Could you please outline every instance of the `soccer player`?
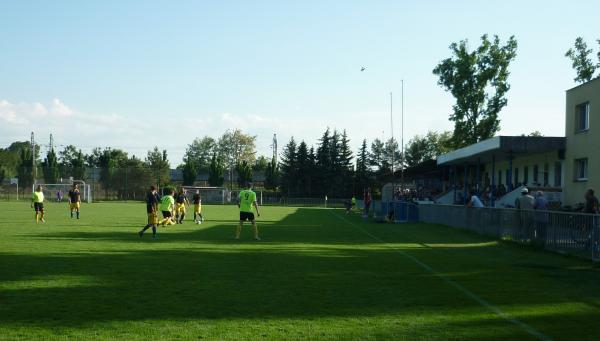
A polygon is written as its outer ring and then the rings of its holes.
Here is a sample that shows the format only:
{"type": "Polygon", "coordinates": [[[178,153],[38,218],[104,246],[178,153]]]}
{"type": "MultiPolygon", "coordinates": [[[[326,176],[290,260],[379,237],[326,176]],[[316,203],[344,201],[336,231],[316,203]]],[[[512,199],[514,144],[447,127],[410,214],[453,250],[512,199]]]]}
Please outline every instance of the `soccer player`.
{"type": "Polygon", "coordinates": [[[153,239],[157,239],[158,212],[158,207],[159,199],[156,187],[155,186],[151,186],[146,198],[148,221],[147,225],[145,225],[143,229],[138,232],[139,237],[141,238],[146,230],[152,227],[153,239]]]}
{"type": "Polygon", "coordinates": [[[172,212],[174,208],[175,201],[173,196],[175,192],[173,189],[170,189],[167,195],[164,196],[161,200],[160,208],[162,212],[163,218],[159,223],[164,226],[167,225],[173,225],[176,223],[172,219],[172,212]]]}
{"type": "Polygon", "coordinates": [[[201,212],[201,199],[200,195],[199,190],[196,190],[196,192],[194,195],[192,200],[194,205],[194,220],[197,224],[201,224],[204,220],[203,216],[201,212]]]}
{"type": "Polygon", "coordinates": [[[240,210],[240,219],[239,224],[236,230],[235,240],[240,238],[241,231],[243,224],[246,220],[250,221],[252,225],[254,233],[254,240],[260,240],[258,234],[258,230],[254,215],[252,211],[252,207],[253,205],[259,218],[260,216],[259,209],[256,197],[256,193],[252,189],[252,183],[247,183],[245,187],[248,188],[239,192],[238,201],[238,206],[240,210]]]}
{"type": "Polygon", "coordinates": [[[36,215],[35,214],[36,222],[37,223],[40,221],[45,224],[44,214],[45,216],[43,201],[44,203],[44,197],[43,190],[41,185],[38,185],[35,191],[32,196],[32,200],[31,207],[34,208],[36,215]]]}
{"type": "Polygon", "coordinates": [[[68,193],[68,198],[70,209],[70,214],[72,219],[73,217],[73,212],[76,211],[76,215],[77,219],[80,219],[80,209],[81,197],[79,189],[77,184],[74,184],[72,188],[68,193]]]}
{"type": "Polygon", "coordinates": [[[176,222],[181,225],[183,221],[186,213],[186,207],[189,206],[189,201],[186,196],[185,192],[182,190],[180,190],[176,197],[175,210],[175,214],[176,222]]]}

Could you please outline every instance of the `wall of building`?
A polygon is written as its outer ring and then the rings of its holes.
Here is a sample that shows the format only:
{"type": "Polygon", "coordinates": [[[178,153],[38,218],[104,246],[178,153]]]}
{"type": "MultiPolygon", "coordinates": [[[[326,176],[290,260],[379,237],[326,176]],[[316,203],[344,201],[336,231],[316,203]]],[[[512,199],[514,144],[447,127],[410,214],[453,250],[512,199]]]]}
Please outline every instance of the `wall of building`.
{"type": "Polygon", "coordinates": [[[565,178],[564,205],[570,205],[584,201],[584,193],[589,188],[593,188],[596,192],[600,193],[600,77],[596,79],[572,89],[568,90],[566,96],[566,131],[565,178]],[[589,129],[584,132],[576,132],[576,106],[589,101],[589,129]],[[588,158],[588,181],[577,181],[575,178],[575,161],[581,158],[588,158]]]}
{"type": "MultiPolygon", "coordinates": [[[[528,177],[527,184],[531,186],[535,184],[534,171],[537,165],[537,182],[539,186],[560,187],[564,182],[564,163],[560,160],[558,151],[530,154],[519,154],[515,155],[512,164],[513,169],[512,176],[512,180],[513,186],[525,182],[525,168],[527,168],[528,177]],[[544,182],[545,167],[547,167],[547,183],[544,182]],[[518,181],[515,183],[515,169],[518,169],[518,181]],[[557,175],[560,180],[557,184],[555,180],[557,175]],[[557,162],[559,166],[557,170],[557,162]]],[[[507,157],[505,160],[496,160],[495,165],[495,184],[499,183],[504,185],[508,188],[506,180],[506,173],[509,168],[509,161],[507,157]],[[502,175],[498,183],[498,174],[500,171],[502,175]]],[[[488,176],[490,183],[492,178],[492,162],[485,164],[483,177],[488,176]]]]}

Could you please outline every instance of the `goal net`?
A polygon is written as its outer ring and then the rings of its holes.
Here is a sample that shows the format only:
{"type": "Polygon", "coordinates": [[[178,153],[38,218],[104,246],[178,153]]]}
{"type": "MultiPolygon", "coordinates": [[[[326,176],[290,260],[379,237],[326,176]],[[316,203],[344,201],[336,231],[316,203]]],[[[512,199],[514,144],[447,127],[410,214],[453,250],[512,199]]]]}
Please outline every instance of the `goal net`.
{"type": "MultiPolygon", "coordinates": [[[[65,183],[59,184],[42,184],[45,197],[47,201],[53,202],[64,201],[68,201],[68,193],[72,188],[73,184],[65,183]]],[[[92,193],[90,184],[85,184],[85,182],[74,182],[79,185],[79,190],[81,194],[81,201],[83,202],[92,203],[92,193]]],[[[32,186],[32,191],[35,191],[36,184],[32,186]]]]}
{"type": "Polygon", "coordinates": [[[198,192],[203,204],[224,204],[229,202],[229,192],[227,189],[219,187],[209,187],[187,186],[180,187],[185,191],[187,199],[191,201],[195,193],[198,192]]]}

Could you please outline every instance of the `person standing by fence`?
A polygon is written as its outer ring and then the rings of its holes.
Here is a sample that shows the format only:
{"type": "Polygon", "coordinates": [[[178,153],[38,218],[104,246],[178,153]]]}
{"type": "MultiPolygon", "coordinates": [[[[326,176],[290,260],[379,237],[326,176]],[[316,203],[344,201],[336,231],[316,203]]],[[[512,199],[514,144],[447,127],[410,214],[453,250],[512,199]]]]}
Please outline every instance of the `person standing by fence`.
{"type": "Polygon", "coordinates": [[[533,221],[532,216],[532,211],[534,207],[534,203],[535,201],[534,197],[529,194],[529,190],[526,188],[521,189],[521,196],[515,200],[515,205],[518,210],[520,210],[519,214],[520,228],[519,234],[520,235],[516,236],[524,241],[531,240],[533,236],[532,229],[533,231],[532,225],[533,221]]]}
{"type": "Polygon", "coordinates": [[[597,214],[599,211],[599,202],[597,198],[594,194],[594,190],[593,189],[589,189],[586,191],[585,198],[586,201],[584,206],[583,213],[593,214],[597,214]]]}
{"type": "Polygon", "coordinates": [[[544,195],[542,191],[537,191],[533,207],[536,211],[535,216],[536,225],[535,236],[536,241],[542,246],[544,246],[546,242],[548,219],[549,221],[548,206],[548,202],[544,195]]]}

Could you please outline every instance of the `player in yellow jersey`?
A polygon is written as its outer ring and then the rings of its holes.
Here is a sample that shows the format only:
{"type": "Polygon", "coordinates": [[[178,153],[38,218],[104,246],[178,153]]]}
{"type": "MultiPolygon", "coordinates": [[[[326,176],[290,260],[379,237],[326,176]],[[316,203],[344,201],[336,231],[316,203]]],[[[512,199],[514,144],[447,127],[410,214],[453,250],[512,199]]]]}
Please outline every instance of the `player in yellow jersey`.
{"type": "Polygon", "coordinates": [[[241,231],[243,224],[246,220],[250,221],[252,225],[254,234],[254,240],[261,240],[258,234],[258,230],[252,207],[254,206],[258,217],[260,217],[259,209],[258,204],[256,198],[256,193],[252,189],[252,183],[247,183],[245,187],[248,188],[239,192],[238,201],[238,206],[240,210],[240,219],[239,224],[236,230],[235,239],[239,239],[240,237],[241,231]]]}
{"type": "Polygon", "coordinates": [[[175,201],[173,197],[174,193],[174,190],[170,189],[167,195],[166,195],[161,199],[160,210],[162,211],[163,219],[158,223],[164,226],[167,225],[172,225],[176,223],[172,219],[173,215],[172,214],[175,205],[175,201]]]}
{"type": "Polygon", "coordinates": [[[204,220],[202,213],[202,201],[200,195],[199,190],[196,190],[196,192],[194,195],[192,200],[194,205],[194,220],[197,224],[201,224],[204,220]]]}
{"type": "Polygon", "coordinates": [[[181,190],[177,195],[175,199],[175,219],[176,223],[181,224],[182,224],[186,213],[186,207],[189,206],[189,200],[187,199],[185,191],[181,190]]]}
{"type": "Polygon", "coordinates": [[[77,219],[80,219],[80,215],[81,195],[77,184],[73,184],[73,185],[72,189],[68,192],[68,198],[71,218],[73,218],[73,213],[75,210],[77,219]]]}
{"type": "Polygon", "coordinates": [[[35,191],[32,196],[32,200],[31,207],[35,209],[35,213],[36,223],[40,221],[45,224],[44,214],[45,216],[43,203],[44,201],[44,197],[43,190],[41,185],[38,185],[35,191]]]}

